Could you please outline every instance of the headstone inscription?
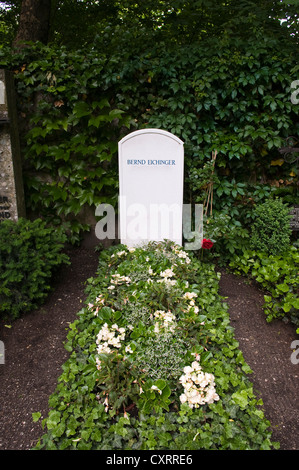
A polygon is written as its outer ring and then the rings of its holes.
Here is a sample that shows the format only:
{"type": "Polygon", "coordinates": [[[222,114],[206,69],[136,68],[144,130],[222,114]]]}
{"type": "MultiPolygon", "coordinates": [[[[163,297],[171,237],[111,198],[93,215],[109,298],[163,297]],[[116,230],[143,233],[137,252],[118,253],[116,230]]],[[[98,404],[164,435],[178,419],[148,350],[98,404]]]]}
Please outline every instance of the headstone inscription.
{"type": "Polygon", "coordinates": [[[24,195],[20,151],[18,129],[13,76],[11,72],[0,69],[0,222],[6,219],[10,219],[17,221],[19,217],[25,217],[25,212],[24,195]]]}
{"type": "Polygon", "coordinates": [[[141,245],[150,241],[161,241],[165,239],[169,239],[180,245],[182,244],[183,190],[184,154],[183,142],[176,136],[169,132],[158,129],[145,129],[130,133],[119,142],[119,234],[120,242],[130,247],[141,245]]]}

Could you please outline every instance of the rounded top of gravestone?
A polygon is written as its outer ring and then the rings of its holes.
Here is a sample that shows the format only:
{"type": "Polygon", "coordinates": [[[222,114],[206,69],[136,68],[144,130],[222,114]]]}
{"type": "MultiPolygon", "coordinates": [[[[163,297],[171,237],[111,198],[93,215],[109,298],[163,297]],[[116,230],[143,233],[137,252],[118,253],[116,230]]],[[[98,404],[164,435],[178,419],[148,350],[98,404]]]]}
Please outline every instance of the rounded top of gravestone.
{"type": "Polygon", "coordinates": [[[148,129],[143,129],[132,132],[127,135],[120,140],[119,143],[121,144],[130,139],[138,136],[144,134],[158,134],[163,135],[174,140],[178,143],[184,146],[184,142],[179,138],[175,135],[167,131],[161,129],[151,128],[146,128],[148,129]]]}

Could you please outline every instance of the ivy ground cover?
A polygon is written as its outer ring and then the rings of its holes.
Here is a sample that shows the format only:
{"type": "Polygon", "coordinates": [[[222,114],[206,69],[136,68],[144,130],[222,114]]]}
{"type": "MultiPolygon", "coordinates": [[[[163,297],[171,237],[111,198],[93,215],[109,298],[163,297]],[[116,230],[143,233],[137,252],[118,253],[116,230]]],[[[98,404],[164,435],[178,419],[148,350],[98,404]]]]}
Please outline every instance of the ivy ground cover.
{"type": "MultiPolygon", "coordinates": [[[[173,243],[166,241],[162,243],[152,243],[142,248],[132,249],[120,245],[100,253],[97,277],[89,279],[88,299],[74,323],[70,325],[66,347],[71,354],[64,366],[55,392],[48,400],[51,410],[43,423],[46,432],[35,448],[56,449],[140,450],[253,449],[273,449],[280,445],[271,441],[270,424],[265,417],[248,376],[250,369],[244,360],[230,324],[227,306],[218,293],[219,276],[213,265],[202,262],[173,243]]],[[[38,420],[39,412],[33,417],[38,420]]]]}

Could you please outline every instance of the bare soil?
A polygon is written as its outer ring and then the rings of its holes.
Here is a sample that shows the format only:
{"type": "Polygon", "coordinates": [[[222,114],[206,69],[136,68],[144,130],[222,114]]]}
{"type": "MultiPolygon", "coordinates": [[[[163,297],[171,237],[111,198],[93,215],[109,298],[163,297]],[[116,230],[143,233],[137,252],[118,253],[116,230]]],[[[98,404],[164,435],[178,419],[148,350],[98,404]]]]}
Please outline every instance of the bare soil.
{"type": "Polygon", "coordinates": [[[245,360],[254,372],[249,377],[253,384],[256,395],[263,399],[265,415],[270,422],[273,432],[273,440],[280,442],[280,450],[299,450],[299,401],[297,393],[299,386],[299,364],[293,364],[291,360],[291,343],[298,338],[295,325],[278,320],[267,323],[262,307],[264,303],[264,294],[253,282],[249,284],[247,280],[237,277],[222,270],[220,285],[220,295],[227,297],[226,301],[229,307],[231,323],[235,330],[235,336],[243,353],[245,360]]]}
{"type": "MultiPolygon", "coordinates": [[[[48,399],[55,389],[62,365],[68,359],[68,354],[64,347],[69,324],[75,320],[77,313],[83,306],[86,279],[95,275],[98,264],[98,256],[93,249],[83,247],[69,250],[71,265],[62,267],[55,278],[53,289],[46,302],[41,308],[14,321],[9,329],[4,321],[0,322],[0,338],[5,344],[5,364],[0,364],[0,450],[30,450],[44,433],[40,421],[34,424],[31,413],[41,412],[43,419],[48,415],[48,399]]],[[[267,323],[262,309],[263,301],[263,294],[254,284],[250,285],[243,279],[221,270],[220,294],[226,297],[233,327],[246,361],[254,372],[250,377],[257,395],[263,399],[265,415],[270,420],[273,430],[273,440],[279,441],[282,450],[299,450],[299,401],[296,393],[299,383],[299,365],[292,364],[290,357],[292,352],[291,343],[297,337],[294,325],[280,321],[267,323]]]]}

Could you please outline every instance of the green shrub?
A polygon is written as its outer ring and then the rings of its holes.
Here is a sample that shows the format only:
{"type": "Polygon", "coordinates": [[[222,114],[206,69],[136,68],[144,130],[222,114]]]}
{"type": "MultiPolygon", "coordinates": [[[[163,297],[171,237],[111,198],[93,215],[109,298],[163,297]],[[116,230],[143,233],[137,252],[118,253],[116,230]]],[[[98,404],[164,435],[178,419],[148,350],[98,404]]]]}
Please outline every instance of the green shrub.
{"type": "Polygon", "coordinates": [[[58,232],[51,228],[47,228],[45,222],[39,219],[32,222],[21,218],[17,223],[10,220],[3,221],[0,225],[0,315],[14,319],[18,317],[23,313],[37,307],[46,296],[50,288],[50,280],[54,269],[62,263],[68,262],[68,256],[61,252],[63,245],[66,240],[66,236],[62,232],[58,232]]]}
{"type": "MultiPolygon", "coordinates": [[[[35,448],[56,449],[132,450],[259,449],[278,448],[271,440],[270,425],[259,406],[263,403],[255,397],[252,385],[247,376],[251,371],[238,347],[230,323],[227,306],[218,294],[219,275],[211,264],[201,262],[172,243],[155,243],[135,250],[120,246],[101,252],[97,277],[89,280],[87,305],[79,312],[77,320],[70,326],[66,348],[71,355],[64,365],[55,393],[51,395],[49,402],[50,412],[43,422],[47,431],[35,448]]],[[[34,413],[34,420],[39,419],[40,413],[34,413]]]]}
{"type": "MultiPolygon", "coordinates": [[[[223,208],[222,212],[214,210],[212,215],[204,218],[204,226],[203,224],[204,237],[209,238],[215,242],[213,249],[209,257],[212,258],[217,258],[217,262],[220,266],[228,263],[235,254],[243,251],[248,245],[249,234],[247,229],[242,226],[241,222],[237,220],[229,214],[227,208],[223,208]]],[[[208,253],[205,256],[206,259],[208,253]]]]}
{"type": "Polygon", "coordinates": [[[290,247],[290,238],[291,234],[289,208],[283,203],[281,199],[277,198],[278,199],[270,199],[264,203],[256,207],[255,212],[255,219],[253,223],[251,241],[250,243],[253,250],[262,251],[274,255],[285,252],[290,247]]]}

